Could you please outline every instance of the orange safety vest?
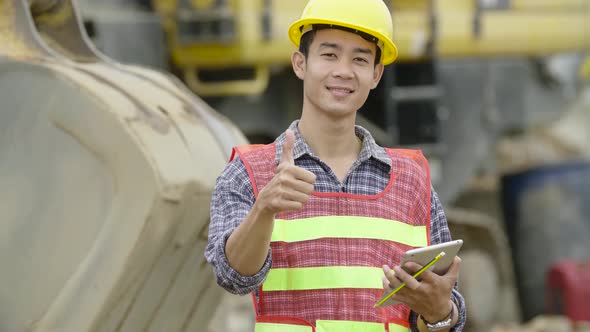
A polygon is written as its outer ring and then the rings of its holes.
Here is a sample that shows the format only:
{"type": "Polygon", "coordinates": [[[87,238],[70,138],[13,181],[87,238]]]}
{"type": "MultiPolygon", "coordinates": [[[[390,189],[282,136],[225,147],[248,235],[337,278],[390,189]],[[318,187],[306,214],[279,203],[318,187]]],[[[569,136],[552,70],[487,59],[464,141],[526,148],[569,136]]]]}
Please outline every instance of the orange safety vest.
{"type": "MultiPolygon", "coordinates": [[[[389,183],[382,192],[371,196],[338,193],[313,192],[303,209],[277,214],[271,240],[272,266],[254,301],[257,313],[255,332],[387,332],[408,331],[410,309],[402,304],[377,308],[373,307],[383,294],[382,279],[383,275],[382,264],[397,265],[404,252],[412,248],[425,246],[430,243],[430,198],[431,190],[428,163],[420,151],[397,149],[386,149],[392,161],[389,183]]],[[[238,155],[247,169],[255,196],[273,177],[277,166],[275,162],[276,147],[274,143],[267,145],[249,145],[235,148],[232,157],[238,155]]]]}

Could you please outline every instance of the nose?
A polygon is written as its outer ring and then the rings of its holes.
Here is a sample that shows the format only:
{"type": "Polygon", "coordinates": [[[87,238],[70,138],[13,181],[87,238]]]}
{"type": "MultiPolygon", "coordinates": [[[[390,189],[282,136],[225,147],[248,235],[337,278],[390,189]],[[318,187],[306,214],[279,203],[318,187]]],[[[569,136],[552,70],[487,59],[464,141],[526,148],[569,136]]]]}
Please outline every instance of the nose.
{"type": "Polygon", "coordinates": [[[341,59],[336,65],[332,73],[333,76],[338,78],[345,79],[352,79],[354,75],[354,73],[352,67],[352,61],[351,61],[347,59],[341,59]]]}

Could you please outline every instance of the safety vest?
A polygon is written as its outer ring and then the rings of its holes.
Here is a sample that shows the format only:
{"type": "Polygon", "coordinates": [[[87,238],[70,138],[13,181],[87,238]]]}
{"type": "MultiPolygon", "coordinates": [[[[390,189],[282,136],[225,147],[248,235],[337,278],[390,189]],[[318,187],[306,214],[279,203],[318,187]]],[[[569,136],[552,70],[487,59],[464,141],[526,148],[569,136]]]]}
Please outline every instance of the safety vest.
{"type": "MultiPolygon", "coordinates": [[[[410,309],[402,304],[378,308],[373,307],[383,294],[382,278],[383,274],[382,266],[386,264],[392,266],[398,264],[404,252],[412,248],[426,246],[430,241],[430,183],[428,163],[419,150],[386,149],[392,161],[389,183],[381,193],[369,196],[340,193],[313,192],[304,207],[300,210],[277,214],[271,240],[272,266],[254,301],[256,316],[255,332],[391,332],[408,331],[410,309]]],[[[274,143],[267,145],[251,145],[235,148],[232,158],[237,154],[247,169],[255,196],[273,177],[277,166],[275,162],[276,147],[274,143]]]]}

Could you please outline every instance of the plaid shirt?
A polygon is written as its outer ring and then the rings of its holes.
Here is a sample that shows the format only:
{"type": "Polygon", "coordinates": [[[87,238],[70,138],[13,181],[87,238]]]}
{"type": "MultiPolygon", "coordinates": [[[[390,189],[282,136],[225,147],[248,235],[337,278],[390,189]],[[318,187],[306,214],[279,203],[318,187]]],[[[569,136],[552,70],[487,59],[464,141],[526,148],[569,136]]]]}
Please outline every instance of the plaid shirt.
{"type": "MultiPolygon", "coordinates": [[[[226,166],[217,180],[211,203],[211,221],[209,229],[209,240],[205,253],[206,259],[214,268],[218,284],[231,293],[243,295],[256,291],[266,278],[272,264],[270,250],[265,262],[259,272],[252,276],[242,276],[230,266],[225,255],[225,244],[228,238],[249,212],[255,201],[254,194],[246,168],[240,158],[236,158],[226,166]]],[[[378,145],[368,131],[357,125],[355,129],[356,134],[362,141],[362,148],[357,160],[353,164],[347,175],[341,183],[335,174],[327,165],[314,155],[297,130],[298,120],[291,124],[290,128],[295,134],[295,143],[293,153],[295,164],[312,172],[317,176],[313,189],[318,192],[343,192],[361,195],[374,195],[382,191],[388,183],[392,160],[383,148],[378,145]]],[[[436,192],[432,189],[431,202],[431,245],[452,240],[443,209],[436,192]]],[[[451,296],[459,311],[459,321],[451,331],[462,331],[466,320],[466,310],[464,300],[456,286],[451,296]]],[[[285,138],[283,133],[277,140],[276,163],[280,161],[283,143],[285,138]]],[[[410,316],[410,325],[413,331],[417,331],[417,314],[412,312],[410,316]]]]}

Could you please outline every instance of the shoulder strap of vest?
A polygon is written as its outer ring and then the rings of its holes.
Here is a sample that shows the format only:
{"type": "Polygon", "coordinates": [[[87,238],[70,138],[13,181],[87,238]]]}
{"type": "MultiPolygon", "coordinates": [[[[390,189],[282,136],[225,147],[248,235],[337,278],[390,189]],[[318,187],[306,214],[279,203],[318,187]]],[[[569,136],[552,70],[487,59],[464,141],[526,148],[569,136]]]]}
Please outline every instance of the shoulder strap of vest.
{"type": "Polygon", "coordinates": [[[228,162],[230,162],[235,159],[236,155],[240,157],[244,154],[248,152],[264,146],[266,146],[263,144],[251,144],[247,145],[236,146],[232,149],[232,153],[228,162]]]}
{"type": "Polygon", "coordinates": [[[399,156],[400,154],[412,160],[417,163],[420,168],[424,171],[427,178],[427,182],[430,183],[430,171],[427,158],[423,154],[421,150],[409,149],[402,149],[398,148],[394,149],[390,148],[385,148],[386,152],[393,158],[397,155],[399,156]]]}
{"type": "MultiPolygon", "coordinates": [[[[430,170],[427,159],[423,154],[421,150],[407,149],[399,149],[385,148],[386,152],[393,158],[396,154],[400,154],[407,157],[412,160],[424,171],[425,179],[425,184],[430,187],[426,188],[425,199],[430,205],[431,197],[431,192],[430,188],[431,184],[430,174],[430,170]]],[[[426,223],[428,236],[428,245],[430,245],[430,217],[431,219],[430,208],[427,211],[427,219],[426,223]]]]}
{"type": "Polygon", "coordinates": [[[274,155],[275,143],[270,144],[257,144],[245,145],[234,147],[230,158],[230,162],[236,158],[236,156],[240,158],[245,167],[251,182],[253,191],[256,199],[258,197],[259,187],[261,188],[265,183],[263,180],[261,183],[258,177],[261,173],[265,175],[266,166],[268,166],[267,156],[269,159],[271,154],[274,161],[274,155]]]}
{"type": "Polygon", "coordinates": [[[392,158],[396,155],[402,155],[414,161],[426,172],[428,176],[428,180],[430,180],[430,172],[427,158],[423,154],[421,150],[412,149],[390,148],[385,148],[386,151],[392,158]]]}
{"type": "Polygon", "coordinates": [[[422,153],[420,150],[410,149],[394,148],[396,149],[390,148],[384,148],[389,152],[394,152],[400,153],[410,158],[415,160],[419,159],[424,158],[422,153]]]}

